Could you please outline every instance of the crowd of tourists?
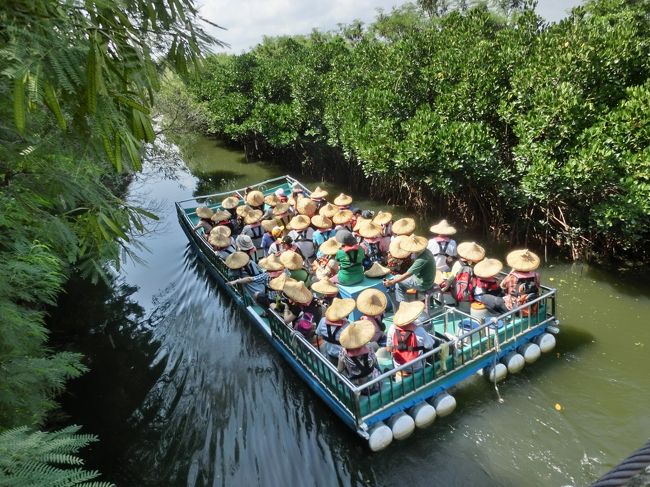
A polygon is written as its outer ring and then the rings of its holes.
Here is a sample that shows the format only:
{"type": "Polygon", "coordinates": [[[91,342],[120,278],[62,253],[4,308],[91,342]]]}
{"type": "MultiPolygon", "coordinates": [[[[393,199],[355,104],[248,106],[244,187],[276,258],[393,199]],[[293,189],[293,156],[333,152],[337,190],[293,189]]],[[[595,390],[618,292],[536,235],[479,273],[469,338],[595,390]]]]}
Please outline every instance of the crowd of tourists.
{"type": "Polygon", "coordinates": [[[445,220],[430,226],[430,239],[415,234],[416,224],[412,218],[393,219],[391,212],[362,210],[352,206],[353,197],[341,193],[330,202],[328,192],[319,187],[310,192],[296,181],[289,192],[279,189],[266,197],[260,190],[248,189],[242,197],[235,195],[225,198],[217,211],[205,206],[195,209],[199,220],[194,230],[201,233],[232,274],[228,285],[240,285],[267,314],[271,309],[289,326],[303,335],[355,384],[363,384],[380,374],[375,351],[382,346],[391,356],[395,367],[414,362],[399,375],[408,375],[424,365],[417,358],[435,346],[435,339],[419,324],[426,319],[432,296],[467,311],[477,307],[493,315],[506,313],[537,297],[540,289],[539,256],[528,250],[514,250],[505,257],[511,272],[502,277],[503,262],[495,258],[486,258],[485,248],[475,242],[455,242],[456,229],[445,220]]]}

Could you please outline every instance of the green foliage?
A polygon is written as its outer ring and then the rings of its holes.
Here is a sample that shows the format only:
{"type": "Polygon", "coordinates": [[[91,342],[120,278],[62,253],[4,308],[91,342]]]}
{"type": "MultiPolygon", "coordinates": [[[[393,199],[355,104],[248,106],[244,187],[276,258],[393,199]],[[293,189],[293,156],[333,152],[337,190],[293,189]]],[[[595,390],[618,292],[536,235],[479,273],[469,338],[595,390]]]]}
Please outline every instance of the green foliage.
{"type": "Polygon", "coordinates": [[[188,87],[209,118],[208,130],[242,144],[249,154],[310,159],[327,145],[370,177],[370,187],[394,195],[407,187],[423,207],[428,200],[442,203],[442,207],[423,209],[521,239],[554,242],[577,258],[588,252],[620,257],[629,255],[649,238],[647,101],[650,51],[649,3],[630,0],[590,0],[558,24],[546,24],[533,12],[533,0],[484,2],[418,1],[418,7],[408,4],[381,14],[366,30],[357,22],[332,33],[267,39],[250,52],[237,56],[210,57],[199,79],[188,87]]]}
{"type": "Polygon", "coordinates": [[[96,437],[78,433],[79,427],[75,426],[52,432],[34,432],[25,427],[11,429],[0,433],[0,487],[32,487],[36,486],[61,487],[75,486],[88,487],[110,487],[114,485],[108,482],[94,481],[100,474],[95,471],[87,471],[82,468],[83,460],[76,455],[80,450],[93,442],[97,441],[96,437]]]}

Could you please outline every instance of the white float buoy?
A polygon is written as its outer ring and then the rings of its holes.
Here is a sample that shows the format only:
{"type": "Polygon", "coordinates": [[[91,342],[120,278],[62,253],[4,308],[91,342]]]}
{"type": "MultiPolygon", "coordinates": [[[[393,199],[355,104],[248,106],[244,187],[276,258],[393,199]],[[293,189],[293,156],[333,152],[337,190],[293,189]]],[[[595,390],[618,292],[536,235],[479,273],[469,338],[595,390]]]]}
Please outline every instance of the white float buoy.
{"type": "Polygon", "coordinates": [[[414,420],[416,427],[420,428],[424,428],[430,425],[435,421],[436,417],[436,411],[433,406],[426,402],[423,402],[418,404],[412,408],[408,411],[409,414],[414,420]]]}
{"type": "Polygon", "coordinates": [[[541,351],[539,346],[534,343],[530,342],[523,345],[519,348],[519,352],[523,355],[526,363],[531,364],[538,360],[541,355],[541,351]]]}
{"type": "Polygon", "coordinates": [[[508,373],[508,369],[504,364],[500,363],[496,363],[493,367],[492,365],[487,367],[484,376],[491,382],[499,382],[505,379],[508,373]]]}
{"type": "Polygon", "coordinates": [[[378,422],[369,428],[368,433],[369,433],[368,444],[370,449],[375,452],[385,449],[389,446],[393,439],[392,429],[382,422],[378,422]]]}
{"type": "Polygon", "coordinates": [[[526,362],[524,356],[516,352],[511,352],[501,359],[503,364],[505,364],[507,368],[509,373],[518,373],[523,369],[526,362]]]}
{"type": "Polygon", "coordinates": [[[452,413],[456,406],[456,402],[455,397],[445,392],[443,392],[434,399],[433,403],[438,417],[443,417],[447,416],[452,413]]]}
{"type": "Polygon", "coordinates": [[[539,346],[542,353],[547,353],[551,351],[555,347],[556,343],[556,339],[552,334],[548,333],[544,333],[538,337],[535,341],[539,346]]]}
{"type": "Polygon", "coordinates": [[[397,440],[401,440],[406,438],[412,434],[415,428],[415,423],[413,418],[407,414],[403,412],[399,412],[392,416],[387,422],[390,427],[392,431],[393,438],[397,440]]]}

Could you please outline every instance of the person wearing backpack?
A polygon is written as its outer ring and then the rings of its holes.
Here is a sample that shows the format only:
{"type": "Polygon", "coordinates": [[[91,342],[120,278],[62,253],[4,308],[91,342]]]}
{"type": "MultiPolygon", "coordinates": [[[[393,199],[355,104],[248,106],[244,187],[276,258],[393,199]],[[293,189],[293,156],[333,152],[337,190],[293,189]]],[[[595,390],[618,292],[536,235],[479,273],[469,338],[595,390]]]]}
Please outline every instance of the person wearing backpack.
{"type": "MultiPolygon", "coordinates": [[[[425,351],[433,348],[435,343],[432,336],[426,332],[423,327],[419,326],[415,322],[423,312],[425,307],[424,303],[420,301],[414,301],[410,302],[401,302],[398,309],[393,318],[393,323],[387,332],[386,347],[388,352],[392,353],[393,363],[395,368],[413,361],[422,355],[425,351]]],[[[398,376],[404,376],[409,375],[423,367],[424,363],[419,361],[404,369],[398,376]]]]}
{"type": "Polygon", "coordinates": [[[288,235],[293,239],[293,244],[300,249],[300,252],[303,258],[310,262],[315,253],[313,238],[314,229],[311,226],[311,219],[305,215],[296,215],[290,222],[290,226],[291,230],[288,235]]]}
{"type": "Polygon", "coordinates": [[[339,269],[338,273],[333,280],[344,286],[357,284],[363,281],[365,277],[363,263],[365,256],[364,250],[359,245],[351,232],[345,229],[337,230],[335,239],[341,246],[335,255],[335,260],[339,265],[339,269]]]}
{"type": "Polygon", "coordinates": [[[350,298],[335,298],[332,301],[331,305],[327,308],[325,315],[320,321],[316,330],[316,334],[322,337],[325,342],[325,354],[334,365],[338,365],[338,358],[341,351],[341,345],[339,340],[341,332],[348,326],[348,317],[354,309],[356,304],[354,299],[350,298]]]}
{"type": "Polygon", "coordinates": [[[511,251],[506,257],[506,261],[512,269],[510,273],[501,281],[501,286],[505,293],[504,301],[507,308],[511,310],[533,300],[538,297],[540,288],[540,277],[536,270],[540,264],[540,258],[534,253],[527,249],[511,251]]]}
{"type": "Polygon", "coordinates": [[[504,300],[504,293],[498,281],[497,277],[503,266],[503,264],[497,259],[488,258],[482,260],[474,266],[474,281],[473,286],[474,300],[484,304],[487,310],[492,314],[502,314],[507,312],[508,310],[504,300]]]}
{"type": "Polygon", "coordinates": [[[401,240],[399,245],[400,249],[411,253],[414,257],[413,263],[406,272],[389,279],[384,280],[384,284],[387,288],[396,284],[395,293],[397,302],[405,301],[405,295],[407,290],[412,288],[418,291],[427,291],[433,288],[436,271],[435,262],[433,255],[426,247],[428,242],[425,238],[414,235],[410,235],[401,240]]]}
{"type": "Polygon", "coordinates": [[[456,233],[456,229],[452,226],[448,224],[447,220],[443,219],[442,221],[430,227],[430,231],[436,235],[429,240],[427,248],[431,251],[435,259],[437,269],[443,272],[449,272],[452,266],[457,259],[457,242],[450,237],[456,233]]]}
{"type": "Polygon", "coordinates": [[[473,281],[474,273],[473,266],[485,258],[485,251],[483,247],[474,242],[463,242],[458,247],[457,251],[459,259],[453,266],[449,276],[446,281],[441,284],[441,290],[444,292],[450,291],[458,307],[462,310],[468,312],[471,303],[474,299],[473,292],[474,283],[473,281]]]}
{"type": "MultiPolygon", "coordinates": [[[[368,345],[372,338],[374,333],[374,328],[370,321],[364,320],[360,320],[352,323],[345,328],[340,334],[340,343],[342,348],[338,357],[338,361],[337,370],[345,375],[354,385],[359,386],[379,376],[378,362],[374,352],[368,345]]],[[[379,390],[380,384],[378,383],[371,387],[364,389],[363,394],[370,394],[379,390]]]]}

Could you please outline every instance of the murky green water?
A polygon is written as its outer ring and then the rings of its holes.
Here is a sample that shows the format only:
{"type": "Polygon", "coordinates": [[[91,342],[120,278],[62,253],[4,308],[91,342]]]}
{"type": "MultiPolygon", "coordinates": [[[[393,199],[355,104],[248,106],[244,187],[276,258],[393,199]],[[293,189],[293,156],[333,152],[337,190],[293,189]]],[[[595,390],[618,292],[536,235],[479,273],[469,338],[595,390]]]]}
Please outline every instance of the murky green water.
{"type": "MultiPolygon", "coordinates": [[[[110,286],[73,282],[51,322],[87,355],[92,371],[74,384],[64,399],[64,411],[102,439],[88,455],[90,464],[119,485],[278,485],[460,485],[551,486],[589,484],[650,437],[650,372],[650,285],[636,277],[624,277],[587,266],[556,263],[542,269],[543,281],[559,288],[559,315],[563,325],[556,350],[499,385],[505,402],[499,405],[493,388],[477,376],[457,392],[458,407],[454,414],[377,454],[371,454],[353,432],[347,430],[283,361],[251,323],[218,289],[189,249],[174,212],[173,201],[241,186],[284,173],[278,166],[246,162],[240,152],[223,148],[212,140],[200,139],[187,143],[182,155],[196,175],[175,170],[176,179],[150,168],[131,186],[132,199],[156,207],[163,220],[145,240],[150,252],[142,255],[147,264],[127,263],[110,286]]],[[[381,202],[355,198],[360,207],[382,208],[381,202]]],[[[344,189],[324,184],[331,194],[344,189]]],[[[503,258],[502,252],[487,253],[503,258]]]]}

